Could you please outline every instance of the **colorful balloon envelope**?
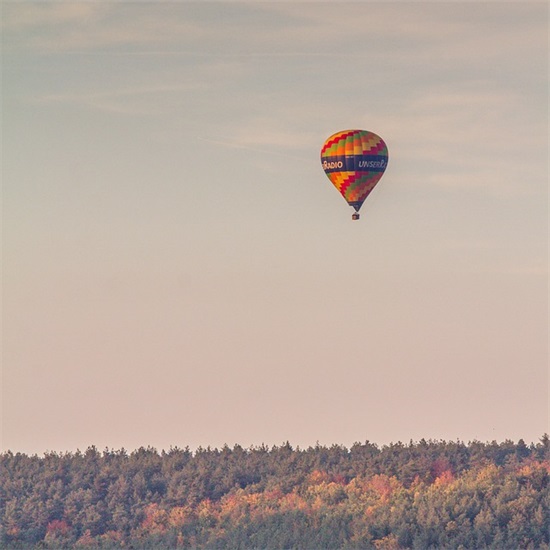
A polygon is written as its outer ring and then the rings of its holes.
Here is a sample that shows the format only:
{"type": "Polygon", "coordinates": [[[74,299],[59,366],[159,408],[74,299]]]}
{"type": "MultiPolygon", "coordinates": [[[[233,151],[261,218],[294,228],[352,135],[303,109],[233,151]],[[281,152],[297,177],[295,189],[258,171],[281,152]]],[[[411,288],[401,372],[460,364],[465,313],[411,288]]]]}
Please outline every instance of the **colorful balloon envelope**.
{"type": "Polygon", "coordinates": [[[322,166],[328,178],[341,194],[350,206],[356,209],[352,219],[359,219],[359,210],[366,199],[381,178],[388,164],[388,149],[382,138],[372,132],[363,130],[346,130],[335,133],[326,140],[321,150],[321,160],[322,166]]]}

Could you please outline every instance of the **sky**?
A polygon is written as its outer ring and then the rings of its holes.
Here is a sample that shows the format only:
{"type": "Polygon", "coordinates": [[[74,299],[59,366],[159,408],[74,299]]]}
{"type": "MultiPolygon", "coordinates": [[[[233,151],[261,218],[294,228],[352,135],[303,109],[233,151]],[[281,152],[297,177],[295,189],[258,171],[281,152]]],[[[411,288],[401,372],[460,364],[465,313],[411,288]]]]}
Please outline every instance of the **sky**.
{"type": "Polygon", "coordinates": [[[2,451],[35,453],[83,450],[92,445],[117,449],[278,445],[309,446],[371,442],[381,445],[425,439],[536,442],[548,430],[548,4],[544,2],[171,2],[2,2],[2,451]],[[319,158],[322,143],[334,132],[353,127],[382,135],[389,148],[389,167],[354,222],[351,209],[323,173],[319,158]]]}

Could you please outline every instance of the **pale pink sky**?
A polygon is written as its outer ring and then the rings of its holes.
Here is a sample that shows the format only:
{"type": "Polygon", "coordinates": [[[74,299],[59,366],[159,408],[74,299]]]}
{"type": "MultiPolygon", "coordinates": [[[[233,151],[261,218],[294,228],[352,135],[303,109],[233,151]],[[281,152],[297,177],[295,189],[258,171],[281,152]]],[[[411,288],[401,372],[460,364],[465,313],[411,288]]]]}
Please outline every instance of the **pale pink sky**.
{"type": "Polygon", "coordinates": [[[2,116],[3,256],[2,450],[43,453],[97,447],[267,445],[290,441],[293,445],[379,443],[425,438],[536,441],[548,428],[548,7],[545,2],[427,2],[135,3],[3,2],[2,116]],[[350,210],[322,172],[318,155],[325,137],[345,128],[365,128],[382,136],[390,148],[390,167],[354,222],[350,210]]]}

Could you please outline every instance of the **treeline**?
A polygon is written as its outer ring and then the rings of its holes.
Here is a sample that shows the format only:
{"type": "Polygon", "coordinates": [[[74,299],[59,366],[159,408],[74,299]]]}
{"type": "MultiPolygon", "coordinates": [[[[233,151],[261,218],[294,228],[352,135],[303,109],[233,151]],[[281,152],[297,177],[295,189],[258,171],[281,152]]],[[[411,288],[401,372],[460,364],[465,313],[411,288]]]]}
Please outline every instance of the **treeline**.
{"type": "Polygon", "coordinates": [[[170,548],[253,549],[419,549],[440,548],[549,549],[549,514],[550,440],[545,434],[537,444],[507,441],[501,443],[426,441],[393,444],[381,447],[368,442],[347,448],[336,445],[295,449],[287,443],[280,446],[189,450],[175,448],[161,452],[149,447],[129,453],[123,450],[98,451],[94,446],[77,453],[47,453],[41,457],[9,452],[0,455],[0,546],[7,549],[62,548],[96,549],[101,548],[166,549],[170,548]]]}

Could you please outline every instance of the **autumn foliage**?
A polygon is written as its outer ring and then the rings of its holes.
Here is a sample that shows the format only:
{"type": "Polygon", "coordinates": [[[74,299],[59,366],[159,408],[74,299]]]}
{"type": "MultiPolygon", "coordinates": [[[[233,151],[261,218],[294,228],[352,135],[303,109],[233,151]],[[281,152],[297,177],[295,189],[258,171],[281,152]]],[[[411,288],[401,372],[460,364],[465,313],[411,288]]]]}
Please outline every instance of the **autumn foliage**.
{"type": "Polygon", "coordinates": [[[160,453],[150,447],[132,452],[90,449],[83,452],[61,454],[49,453],[41,457],[8,452],[0,455],[0,548],[77,548],[83,550],[97,548],[259,548],[331,548],[366,549],[443,548],[548,549],[550,454],[549,438],[544,435],[540,442],[527,447],[522,441],[497,443],[424,441],[378,447],[368,442],[347,448],[340,446],[293,449],[288,443],[278,447],[203,449],[172,449],[160,453]]]}

